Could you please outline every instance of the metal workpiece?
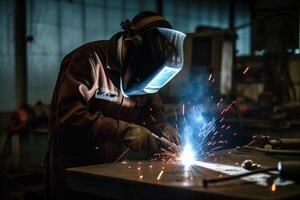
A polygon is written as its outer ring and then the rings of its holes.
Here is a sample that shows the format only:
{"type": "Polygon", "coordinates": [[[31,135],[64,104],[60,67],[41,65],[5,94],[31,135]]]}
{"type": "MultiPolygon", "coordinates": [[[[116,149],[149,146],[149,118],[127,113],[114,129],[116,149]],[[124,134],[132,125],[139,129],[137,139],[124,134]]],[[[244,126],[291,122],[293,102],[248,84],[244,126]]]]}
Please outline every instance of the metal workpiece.
{"type": "Polygon", "coordinates": [[[266,169],[270,167],[277,166],[278,160],[273,158],[267,157],[262,153],[254,151],[243,154],[234,150],[229,150],[217,152],[210,152],[201,160],[194,162],[188,169],[179,161],[160,160],[140,161],[125,161],[114,163],[79,167],[67,169],[67,180],[68,189],[87,193],[102,197],[108,197],[114,199],[193,199],[222,199],[226,198],[235,199],[286,199],[295,198],[300,196],[300,184],[293,181],[280,179],[280,174],[267,170],[260,173],[251,175],[213,184],[208,187],[203,186],[203,180],[214,179],[225,177],[237,176],[237,175],[251,172],[240,166],[245,157],[257,161],[266,169]]]}

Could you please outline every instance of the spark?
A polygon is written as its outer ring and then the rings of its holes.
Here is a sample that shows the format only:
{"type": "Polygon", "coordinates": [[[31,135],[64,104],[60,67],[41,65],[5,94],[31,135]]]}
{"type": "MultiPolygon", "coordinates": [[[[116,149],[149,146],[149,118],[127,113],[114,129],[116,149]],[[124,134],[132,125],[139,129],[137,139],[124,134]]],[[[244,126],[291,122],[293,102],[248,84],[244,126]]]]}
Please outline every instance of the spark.
{"type": "Polygon", "coordinates": [[[276,185],[273,183],[271,186],[271,191],[274,192],[276,191],[276,185]]]}
{"type": "Polygon", "coordinates": [[[139,179],[143,179],[143,175],[141,175],[140,174],[139,179]]]}
{"type": "Polygon", "coordinates": [[[225,110],[224,108],[220,114],[222,115],[224,112],[225,114],[225,110]]]}
{"type": "Polygon", "coordinates": [[[221,148],[223,146],[218,146],[212,149],[210,150],[213,151],[214,151],[221,148]]]}
{"type": "Polygon", "coordinates": [[[226,112],[229,110],[232,105],[236,103],[236,101],[234,101],[226,108],[226,112]]]}
{"type": "MultiPolygon", "coordinates": [[[[127,148],[115,161],[116,162],[118,162],[130,149],[131,148],[127,148]]],[[[123,164],[124,164],[124,163],[123,162],[123,164]]]]}
{"type": "Polygon", "coordinates": [[[165,170],[161,170],[158,176],[157,177],[158,182],[160,180],[162,175],[163,175],[164,171],[165,170]]]}
{"type": "Polygon", "coordinates": [[[154,123],[156,121],[154,117],[151,115],[150,116],[154,123]]]}
{"type": "Polygon", "coordinates": [[[222,103],[223,99],[222,97],[217,104],[218,107],[221,103],[222,103]]]}
{"type": "Polygon", "coordinates": [[[250,67],[246,67],[246,68],[243,72],[244,75],[248,72],[249,68],[250,67]]]}
{"type": "Polygon", "coordinates": [[[230,104],[229,105],[227,108],[223,109],[221,113],[220,112],[221,115],[228,111],[231,107],[232,105],[236,103],[236,101],[234,101],[230,104]]]}
{"type": "Polygon", "coordinates": [[[208,80],[210,81],[212,77],[212,74],[210,74],[208,80]]]}

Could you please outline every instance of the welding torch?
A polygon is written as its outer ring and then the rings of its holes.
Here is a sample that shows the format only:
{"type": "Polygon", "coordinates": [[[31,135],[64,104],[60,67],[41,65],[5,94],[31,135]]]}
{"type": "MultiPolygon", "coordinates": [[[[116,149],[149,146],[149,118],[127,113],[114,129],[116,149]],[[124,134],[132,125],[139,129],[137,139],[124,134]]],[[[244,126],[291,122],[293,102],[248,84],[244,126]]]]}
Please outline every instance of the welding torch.
{"type": "Polygon", "coordinates": [[[173,153],[178,153],[180,152],[179,147],[179,146],[163,137],[164,136],[159,136],[153,133],[151,133],[153,137],[155,137],[159,142],[160,140],[161,145],[165,147],[165,148],[169,148],[173,151],[175,152],[173,153]]]}
{"type": "Polygon", "coordinates": [[[208,184],[217,183],[235,179],[252,175],[259,173],[267,172],[276,170],[277,171],[279,172],[281,178],[286,179],[292,179],[290,180],[300,181],[300,161],[285,161],[281,162],[278,162],[277,167],[271,167],[263,169],[252,171],[246,173],[230,176],[225,177],[221,178],[209,179],[203,179],[203,186],[207,188],[208,184]]]}

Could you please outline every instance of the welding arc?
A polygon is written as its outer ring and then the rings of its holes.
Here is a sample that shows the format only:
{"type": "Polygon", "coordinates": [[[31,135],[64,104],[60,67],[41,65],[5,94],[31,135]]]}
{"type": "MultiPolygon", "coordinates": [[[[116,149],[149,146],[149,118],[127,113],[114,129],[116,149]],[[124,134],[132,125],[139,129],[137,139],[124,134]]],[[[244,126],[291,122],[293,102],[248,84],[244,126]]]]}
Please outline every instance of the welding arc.
{"type": "Polygon", "coordinates": [[[271,168],[260,169],[262,170],[257,170],[241,174],[230,176],[221,178],[209,179],[205,179],[205,177],[202,181],[204,187],[207,187],[209,183],[210,184],[213,183],[217,183],[231,180],[236,179],[243,177],[249,176],[254,174],[266,172],[276,170],[278,170],[277,167],[269,167],[271,168]]]}

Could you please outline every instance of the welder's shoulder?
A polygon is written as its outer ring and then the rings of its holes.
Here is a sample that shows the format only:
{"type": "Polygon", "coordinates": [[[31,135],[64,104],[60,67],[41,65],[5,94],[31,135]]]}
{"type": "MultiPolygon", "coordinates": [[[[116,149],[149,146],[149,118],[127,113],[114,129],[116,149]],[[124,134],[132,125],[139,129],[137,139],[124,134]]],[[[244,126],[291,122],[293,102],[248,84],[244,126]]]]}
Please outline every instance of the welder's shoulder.
{"type": "Polygon", "coordinates": [[[101,41],[96,41],[87,43],[75,49],[64,57],[62,63],[62,65],[68,65],[73,59],[77,59],[79,58],[83,59],[87,58],[96,53],[98,57],[102,60],[101,58],[105,59],[105,52],[106,46],[108,43],[108,41],[106,40],[99,40],[101,41]]]}

